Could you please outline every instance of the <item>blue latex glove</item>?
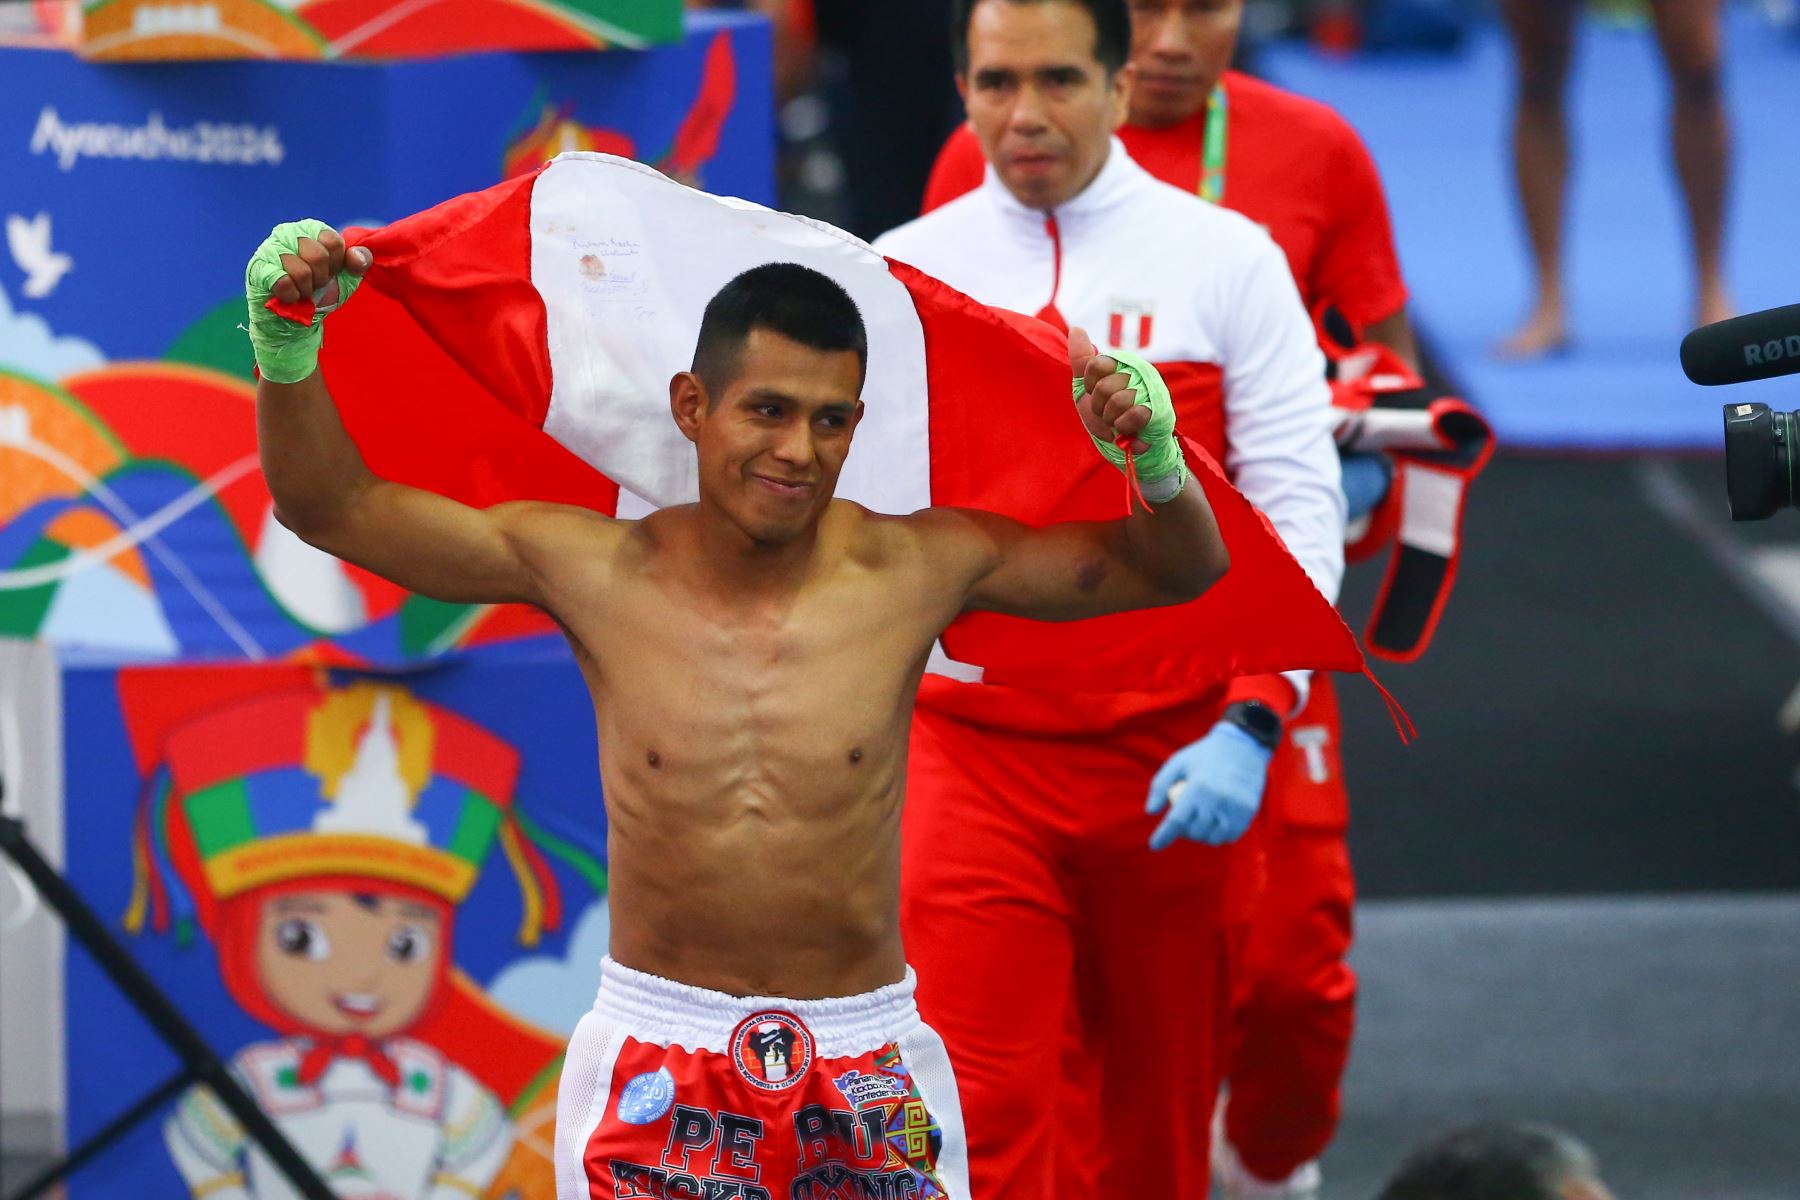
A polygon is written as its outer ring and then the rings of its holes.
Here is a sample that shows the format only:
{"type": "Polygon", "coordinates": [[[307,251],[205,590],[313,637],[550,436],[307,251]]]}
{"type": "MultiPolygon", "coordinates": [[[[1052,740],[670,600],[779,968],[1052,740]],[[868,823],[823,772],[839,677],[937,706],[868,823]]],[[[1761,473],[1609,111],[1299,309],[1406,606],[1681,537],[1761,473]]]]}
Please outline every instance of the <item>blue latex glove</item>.
{"type": "Polygon", "coordinates": [[[1344,454],[1341,459],[1342,488],[1347,504],[1347,519],[1353,521],[1371,512],[1386,496],[1391,485],[1393,472],[1392,464],[1385,455],[1376,452],[1344,454]]]}
{"type": "Polygon", "coordinates": [[[1167,807],[1168,812],[1149,840],[1151,850],[1162,850],[1182,837],[1215,846],[1234,842],[1246,832],[1260,807],[1272,753],[1236,724],[1221,720],[1200,740],[1174,753],[1158,771],[1151,784],[1146,810],[1152,816],[1167,807]]]}

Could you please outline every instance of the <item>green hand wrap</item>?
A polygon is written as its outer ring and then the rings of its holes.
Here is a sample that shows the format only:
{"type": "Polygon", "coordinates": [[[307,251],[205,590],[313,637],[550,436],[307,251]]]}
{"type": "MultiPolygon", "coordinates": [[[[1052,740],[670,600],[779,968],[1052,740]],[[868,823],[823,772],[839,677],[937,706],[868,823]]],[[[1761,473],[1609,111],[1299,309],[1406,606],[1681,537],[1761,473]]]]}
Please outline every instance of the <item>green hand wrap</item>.
{"type": "MultiPolygon", "coordinates": [[[[1136,393],[1136,403],[1151,408],[1151,418],[1137,438],[1147,443],[1147,449],[1133,456],[1136,477],[1146,499],[1162,504],[1180,494],[1188,479],[1188,470],[1181,446],[1175,435],[1176,416],[1168,386],[1154,366],[1136,355],[1122,351],[1107,351],[1104,356],[1114,359],[1136,393]]],[[[1122,472],[1127,471],[1126,450],[1089,433],[1096,447],[1104,458],[1122,472]]],[[[1079,405],[1085,396],[1085,380],[1078,378],[1073,381],[1073,397],[1079,405]]]]}
{"type": "Polygon", "coordinates": [[[276,282],[286,274],[281,265],[282,254],[297,254],[301,237],[317,238],[328,226],[322,221],[313,219],[277,225],[251,258],[246,269],[248,328],[261,377],[277,383],[297,383],[314,373],[321,344],[323,315],[344,303],[360,283],[360,276],[345,270],[338,274],[339,299],[336,305],[316,308],[311,325],[299,324],[266,308],[276,282]]]}

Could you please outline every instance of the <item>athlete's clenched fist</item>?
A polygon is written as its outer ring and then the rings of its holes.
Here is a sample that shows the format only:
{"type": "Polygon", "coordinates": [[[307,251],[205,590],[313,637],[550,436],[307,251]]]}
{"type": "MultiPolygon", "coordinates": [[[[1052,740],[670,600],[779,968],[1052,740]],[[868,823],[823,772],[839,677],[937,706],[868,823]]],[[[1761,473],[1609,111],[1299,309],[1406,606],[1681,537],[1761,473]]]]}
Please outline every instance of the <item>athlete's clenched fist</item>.
{"type": "Polygon", "coordinates": [[[342,236],[321,221],[309,220],[276,225],[245,268],[249,331],[260,374],[273,382],[292,383],[306,378],[316,369],[318,351],[322,342],[322,318],[349,298],[374,259],[365,247],[347,248],[342,236]],[[267,308],[270,299],[291,305],[310,297],[316,307],[310,325],[281,316],[267,308]]]}

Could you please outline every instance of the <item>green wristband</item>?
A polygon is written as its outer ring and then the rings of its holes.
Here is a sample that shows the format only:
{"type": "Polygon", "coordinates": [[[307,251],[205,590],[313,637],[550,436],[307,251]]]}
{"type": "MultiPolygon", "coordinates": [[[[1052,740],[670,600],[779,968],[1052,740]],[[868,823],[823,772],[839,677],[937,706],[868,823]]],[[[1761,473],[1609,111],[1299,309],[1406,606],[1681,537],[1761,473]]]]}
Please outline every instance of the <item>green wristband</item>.
{"type": "MultiPolygon", "coordinates": [[[[1136,403],[1152,409],[1149,422],[1136,436],[1148,445],[1144,451],[1133,455],[1136,476],[1147,498],[1159,504],[1175,497],[1185,486],[1188,474],[1185,456],[1175,433],[1175,411],[1167,384],[1153,365],[1136,355],[1122,351],[1107,351],[1106,356],[1115,359],[1136,394],[1136,403]]],[[[1126,450],[1089,433],[1096,447],[1104,458],[1122,472],[1127,470],[1126,450]]],[[[1085,394],[1084,379],[1073,380],[1073,397],[1080,404],[1085,394]]]]}
{"type": "MultiPolygon", "coordinates": [[[[322,321],[327,309],[316,309],[311,325],[299,324],[266,308],[276,282],[286,274],[280,262],[283,254],[297,254],[300,238],[315,238],[328,227],[322,220],[310,219],[277,225],[252,256],[246,268],[246,289],[249,333],[260,375],[273,382],[294,384],[313,374],[322,342],[322,321]]],[[[333,309],[346,301],[361,281],[358,275],[345,270],[336,277],[340,297],[333,309]]]]}

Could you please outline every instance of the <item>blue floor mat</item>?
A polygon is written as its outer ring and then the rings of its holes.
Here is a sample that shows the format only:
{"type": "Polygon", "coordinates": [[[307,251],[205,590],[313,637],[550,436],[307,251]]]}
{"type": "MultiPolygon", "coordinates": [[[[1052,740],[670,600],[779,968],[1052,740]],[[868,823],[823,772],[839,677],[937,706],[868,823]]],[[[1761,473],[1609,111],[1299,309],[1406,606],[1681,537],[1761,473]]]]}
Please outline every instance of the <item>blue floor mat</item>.
{"type": "MultiPolygon", "coordinates": [[[[1508,445],[1567,449],[1716,448],[1721,440],[1720,404],[1753,400],[1800,409],[1800,377],[1716,390],[1691,386],[1680,373],[1676,349],[1691,322],[1693,299],[1685,220],[1668,150],[1668,91],[1651,32],[1587,24],[1582,30],[1570,97],[1572,160],[1565,254],[1574,346],[1551,359],[1521,365],[1496,359],[1492,349],[1527,313],[1532,287],[1522,222],[1516,212],[1510,166],[1511,55],[1502,30],[1483,24],[1455,56],[1368,55],[1351,59],[1328,59],[1297,43],[1271,46],[1258,63],[1274,82],[1334,106],[1360,131],[1373,153],[1387,185],[1402,261],[1413,296],[1412,313],[1451,375],[1487,413],[1508,445]]],[[[1800,45],[1747,14],[1732,13],[1727,28],[1727,92],[1735,140],[1727,254],[1728,285],[1741,312],[1800,301],[1800,45]]]]}

